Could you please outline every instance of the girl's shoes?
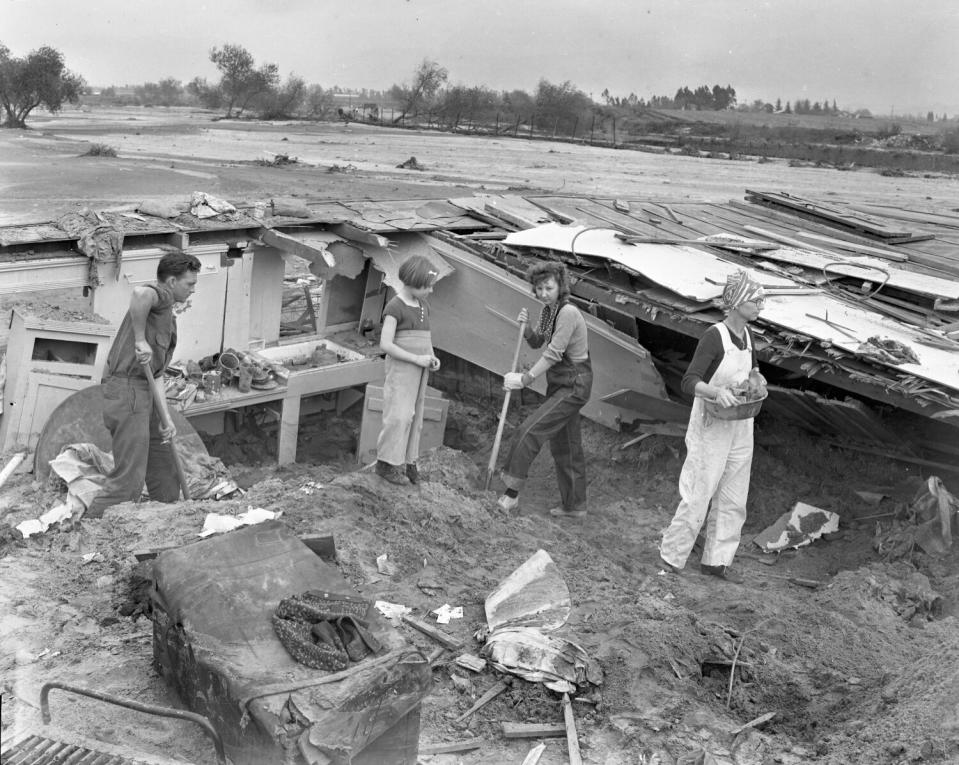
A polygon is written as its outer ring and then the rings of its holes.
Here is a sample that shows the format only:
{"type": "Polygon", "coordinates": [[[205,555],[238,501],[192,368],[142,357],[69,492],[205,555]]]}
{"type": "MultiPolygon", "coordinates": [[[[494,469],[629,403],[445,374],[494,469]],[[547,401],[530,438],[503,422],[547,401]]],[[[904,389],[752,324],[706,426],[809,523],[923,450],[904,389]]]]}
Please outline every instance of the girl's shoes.
{"type": "Polygon", "coordinates": [[[406,471],[403,470],[402,466],[397,466],[378,460],[375,469],[376,474],[385,480],[396,485],[409,485],[410,481],[407,476],[406,471]]]}

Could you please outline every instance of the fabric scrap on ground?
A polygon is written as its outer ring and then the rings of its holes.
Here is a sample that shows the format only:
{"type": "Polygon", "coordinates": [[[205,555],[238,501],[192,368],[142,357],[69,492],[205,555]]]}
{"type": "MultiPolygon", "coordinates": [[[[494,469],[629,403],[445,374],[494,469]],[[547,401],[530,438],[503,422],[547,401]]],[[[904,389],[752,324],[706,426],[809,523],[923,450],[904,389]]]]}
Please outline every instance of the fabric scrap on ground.
{"type": "Polygon", "coordinates": [[[805,546],[827,533],[835,533],[838,529],[839,515],[798,501],[791,510],[779,517],[775,523],[754,537],[753,542],[767,553],[805,546]]]}

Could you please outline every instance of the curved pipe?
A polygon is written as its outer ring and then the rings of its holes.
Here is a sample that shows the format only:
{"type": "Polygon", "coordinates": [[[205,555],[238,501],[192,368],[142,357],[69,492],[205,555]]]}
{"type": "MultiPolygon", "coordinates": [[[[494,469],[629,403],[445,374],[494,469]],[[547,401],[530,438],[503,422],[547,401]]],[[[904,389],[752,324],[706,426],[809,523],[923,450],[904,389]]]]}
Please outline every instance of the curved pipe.
{"type": "Polygon", "coordinates": [[[179,719],[192,722],[201,727],[206,735],[212,740],[215,748],[217,765],[228,765],[222,740],[219,734],[213,727],[208,718],[192,712],[144,704],[131,700],[113,696],[102,692],[79,687],[56,681],[44,683],[40,692],[40,700],[41,714],[44,724],[50,724],[51,718],[49,707],[49,694],[51,690],[58,689],[137,711],[157,716],[179,719]]]}

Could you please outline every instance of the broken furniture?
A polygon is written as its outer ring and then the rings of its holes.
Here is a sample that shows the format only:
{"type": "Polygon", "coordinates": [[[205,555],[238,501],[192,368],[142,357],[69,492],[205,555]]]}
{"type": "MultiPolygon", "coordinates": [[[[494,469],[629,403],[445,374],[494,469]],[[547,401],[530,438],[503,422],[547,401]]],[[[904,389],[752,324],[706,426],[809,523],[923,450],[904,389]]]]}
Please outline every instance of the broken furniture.
{"type": "MultiPolygon", "coordinates": [[[[367,384],[360,433],[357,449],[357,464],[368,465],[376,460],[376,448],[378,435],[382,427],[383,399],[383,386],[381,382],[367,384]]],[[[427,386],[423,412],[423,425],[420,438],[420,456],[433,449],[442,446],[443,442],[449,406],[449,402],[439,390],[427,386]]]]}
{"type": "Polygon", "coordinates": [[[90,321],[65,321],[22,313],[20,309],[14,309],[7,349],[7,377],[3,394],[4,410],[0,419],[0,453],[18,446],[33,449],[50,415],[61,402],[76,391],[100,382],[115,327],[109,324],[90,321]]]}
{"type": "Polygon", "coordinates": [[[311,669],[292,658],[276,636],[270,619],[281,599],[308,589],[345,594],[356,594],[335,567],[324,562],[280,522],[270,521],[161,553],[154,564],[153,606],[154,658],[157,668],[189,708],[208,717],[220,736],[234,765],[263,765],[267,763],[382,765],[415,765],[418,747],[420,704],[431,688],[431,671],[427,659],[407,642],[375,609],[370,609],[369,630],[386,651],[334,673],[311,669]]]}
{"type": "Polygon", "coordinates": [[[0,762],[21,765],[74,765],[80,763],[103,765],[183,765],[182,761],[136,752],[130,743],[112,745],[51,726],[49,698],[51,690],[58,689],[151,715],[188,721],[198,725],[211,740],[215,749],[217,765],[227,765],[222,741],[207,719],[191,712],[146,704],[97,691],[60,682],[48,682],[43,685],[40,692],[40,706],[44,727],[38,731],[23,731],[4,741],[0,749],[0,762]]]}
{"type": "MultiPolygon", "coordinates": [[[[59,455],[64,446],[75,443],[91,443],[106,452],[112,451],[112,438],[103,421],[103,405],[102,384],[88,386],[67,397],[50,413],[36,442],[35,459],[35,471],[38,479],[45,480],[50,471],[49,463],[59,455]]],[[[177,432],[175,437],[178,449],[185,454],[208,454],[205,446],[196,431],[185,417],[175,409],[171,409],[170,414],[177,432]]]]}

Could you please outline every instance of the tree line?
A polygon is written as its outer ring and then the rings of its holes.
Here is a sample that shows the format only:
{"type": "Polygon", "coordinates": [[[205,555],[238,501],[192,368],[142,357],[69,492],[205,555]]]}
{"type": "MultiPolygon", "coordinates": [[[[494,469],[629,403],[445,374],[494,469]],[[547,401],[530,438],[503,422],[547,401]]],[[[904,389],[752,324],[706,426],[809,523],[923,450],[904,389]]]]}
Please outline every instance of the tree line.
{"type": "MultiPolygon", "coordinates": [[[[581,137],[612,125],[615,141],[616,121],[657,120],[657,110],[737,110],[787,114],[836,115],[842,113],[834,99],[812,102],[808,99],[739,102],[733,85],[680,86],[673,96],[652,96],[648,100],[631,93],[625,98],[613,95],[605,88],[598,103],[568,80],[558,84],[542,78],[533,93],[522,90],[496,91],[485,86],[450,85],[448,69],[425,57],[405,83],[393,85],[385,91],[350,91],[335,85],[329,88],[309,83],[293,73],[282,79],[277,63],[257,63],[252,53],[239,44],[225,44],[209,50],[209,59],[219,74],[212,82],[199,75],[186,84],[172,77],[121,90],[115,87],[104,88],[99,97],[113,102],[151,106],[201,106],[222,112],[225,118],[288,119],[292,118],[361,120],[385,123],[415,123],[452,129],[484,127],[499,132],[511,131],[581,137]],[[346,106],[341,97],[350,93],[346,106]]],[[[67,70],[62,54],[48,45],[19,58],[0,42],[0,106],[4,111],[4,127],[24,127],[28,113],[40,106],[55,112],[66,103],[76,103],[87,89],[82,77],[67,70]]],[[[864,109],[856,116],[872,116],[864,109]]]]}

